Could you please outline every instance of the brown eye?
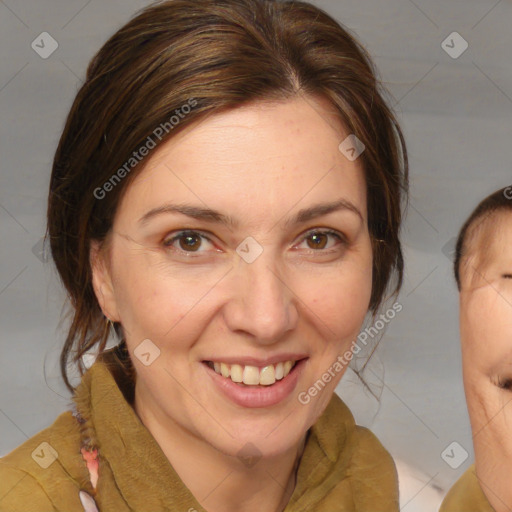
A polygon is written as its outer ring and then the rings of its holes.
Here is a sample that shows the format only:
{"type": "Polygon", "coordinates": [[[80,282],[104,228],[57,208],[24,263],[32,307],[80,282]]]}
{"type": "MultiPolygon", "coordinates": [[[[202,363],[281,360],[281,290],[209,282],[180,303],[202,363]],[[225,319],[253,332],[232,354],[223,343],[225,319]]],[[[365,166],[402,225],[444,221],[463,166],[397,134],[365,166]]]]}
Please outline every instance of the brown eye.
{"type": "Polygon", "coordinates": [[[338,242],[345,243],[345,238],[338,233],[334,231],[311,231],[304,239],[307,243],[309,248],[315,250],[320,251],[324,250],[329,242],[329,237],[331,237],[338,240],[338,242]]]}
{"type": "Polygon", "coordinates": [[[207,237],[195,231],[181,231],[174,236],[170,238],[165,240],[163,243],[165,247],[172,248],[182,252],[200,253],[205,251],[199,251],[204,241],[210,241],[207,237]],[[176,247],[176,242],[178,242],[180,246],[176,247]]]}
{"type": "Polygon", "coordinates": [[[502,277],[506,279],[512,279],[512,274],[504,274],[502,277]]]}
{"type": "Polygon", "coordinates": [[[328,242],[328,238],[327,234],[323,233],[317,233],[308,237],[308,241],[313,243],[312,244],[308,244],[311,248],[316,249],[324,249],[328,242]]]}
{"type": "Polygon", "coordinates": [[[199,236],[195,235],[183,235],[179,238],[180,242],[180,248],[184,249],[185,250],[190,250],[194,251],[199,248],[201,244],[201,240],[199,236]]]}

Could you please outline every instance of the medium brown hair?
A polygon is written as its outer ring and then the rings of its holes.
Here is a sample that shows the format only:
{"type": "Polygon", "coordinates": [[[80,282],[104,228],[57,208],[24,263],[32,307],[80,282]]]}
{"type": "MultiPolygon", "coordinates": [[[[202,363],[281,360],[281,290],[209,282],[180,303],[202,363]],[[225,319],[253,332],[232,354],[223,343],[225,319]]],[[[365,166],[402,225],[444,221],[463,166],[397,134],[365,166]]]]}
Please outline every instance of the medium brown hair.
{"type": "MultiPolygon", "coordinates": [[[[408,159],[402,132],[386,102],[370,58],[362,46],[337,22],[323,11],[307,2],[260,0],[166,0],[145,8],[108,40],[90,62],[85,80],[72,105],[54,158],[48,206],[48,231],[53,259],[70,299],[73,317],[60,358],[61,371],[67,387],[73,392],[66,370],[71,350],[77,344],[73,362],[79,361],[80,374],[83,375],[81,356],[99,342],[100,357],[108,341],[109,329],[94,293],[89,255],[91,240],[104,241],[111,228],[119,199],[143,164],[126,174],[99,200],[94,193],[113,177],[154,132],[157,127],[169,122],[170,117],[193,100],[196,106],[159,140],[159,145],[185,128],[207,116],[258,101],[284,101],[300,94],[325,98],[331,102],[348,132],[357,136],[367,148],[360,157],[365,173],[368,202],[368,225],[373,249],[373,280],[369,309],[374,315],[389,290],[397,294],[402,284],[403,260],[399,236],[402,214],[402,199],[407,199],[408,179],[408,159]]],[[[117,363],[135,378],[123,340],[115,351],[117,363]]],[[[115,332],[122,338],[122,328],[116,323],[115,332]]]]}
{"type": "Polygon", "coordinates": [[[512,185],[496,191],[481,201],[471,214],[462,227],[457,238],[454,263],[454,274],[459,292],[461,289],[461,263],[463,259],[467,257],[470,246],[477,234],[478,227],[482,226],[484,222],[489,221],[494,215],[504,211],[512,211],[512,185]]]}

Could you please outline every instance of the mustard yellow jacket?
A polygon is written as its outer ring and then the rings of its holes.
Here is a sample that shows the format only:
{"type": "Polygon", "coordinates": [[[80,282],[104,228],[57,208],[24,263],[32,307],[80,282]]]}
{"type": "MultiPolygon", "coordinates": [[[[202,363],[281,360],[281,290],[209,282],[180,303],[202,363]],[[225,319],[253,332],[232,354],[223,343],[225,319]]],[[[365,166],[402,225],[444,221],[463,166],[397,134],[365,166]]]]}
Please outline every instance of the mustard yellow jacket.
{"type": "Polygon", "coordinates": [[[473,463],[459,479],[450,490],[444,499],[439,512],[494,512],[494,509],[489,502],[482,490],[475,472],[475,466],[473,463]]]}
{"type": "MultiPolygon", "coordinates": [[[[84,506],[78,496],[82,489],[91,496],[100,512],[152,512],[165,511],[188,512],[206,512],[181,480],[155,440],[136,414],[107,366],[98,359],[83,376],[73,397],[74,410],[61,413],[52,425],[32,437],[0,460],[0,512],[84,512],[84,506]],[[99,478],[94,489],[80,449],[88,441],[98,447],[99,478]]],[[[284,512],[399,512],[397,472],[392,458],[370,430],[355,424],[352,413],[335,393],[324,412],[310,430],[298,470],[296,487],[284,512]]]]}

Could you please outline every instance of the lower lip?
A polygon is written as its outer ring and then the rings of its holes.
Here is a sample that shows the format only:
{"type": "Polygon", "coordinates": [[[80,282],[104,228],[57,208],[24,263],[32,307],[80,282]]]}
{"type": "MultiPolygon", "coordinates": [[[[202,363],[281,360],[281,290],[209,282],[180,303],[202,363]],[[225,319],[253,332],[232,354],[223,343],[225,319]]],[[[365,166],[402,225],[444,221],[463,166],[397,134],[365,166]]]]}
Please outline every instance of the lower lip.
{"type": "Polygon", "coordinates": [[[298,361],[287,376],[280,380],[269,386],[246,386],[235,383],[230,379],[218,374],[205,363],[201,363],[212,380],[222,393],[239,406],[251,408],[260,408],[272,406],[277,404],[289,397],[295,388],[299,377],[303,369],[307,359],[303,359],[298,361]]]}

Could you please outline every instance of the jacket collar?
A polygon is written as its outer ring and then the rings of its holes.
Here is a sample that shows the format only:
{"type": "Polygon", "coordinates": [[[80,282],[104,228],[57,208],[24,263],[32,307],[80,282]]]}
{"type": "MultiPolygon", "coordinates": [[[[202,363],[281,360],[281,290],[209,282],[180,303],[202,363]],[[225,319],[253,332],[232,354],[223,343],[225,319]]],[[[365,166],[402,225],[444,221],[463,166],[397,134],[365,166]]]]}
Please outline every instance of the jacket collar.
{"type": "MultiPolygon", "coordinates": [[[[81,427],[82,444],[91,448],[99,448],[99,469],[98,492],[102,502],[113,482],[131,509],[138,510],[185,510],[194,509],[198,512],[205,512],[177,474],[154,438],[139,418],[121,390],[125,389],[126,383],[118,383],[105,363],[98,359],[83,376],[73,398],[77,412],[83,423],[81,427]]],[[[349,465],[353,448],[349,438],[355,427],[353,416],[338,396],[334,393],[328,406],[317,421],[310,429],[298,470],[296,486],[285,512],[303,510],[302,503],[311,503],[311,496],[325,496],[344,476],[349,465]]]]}

